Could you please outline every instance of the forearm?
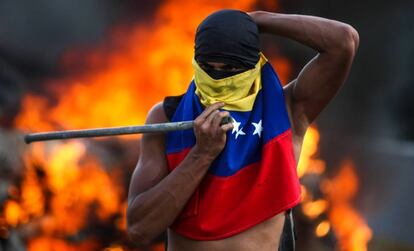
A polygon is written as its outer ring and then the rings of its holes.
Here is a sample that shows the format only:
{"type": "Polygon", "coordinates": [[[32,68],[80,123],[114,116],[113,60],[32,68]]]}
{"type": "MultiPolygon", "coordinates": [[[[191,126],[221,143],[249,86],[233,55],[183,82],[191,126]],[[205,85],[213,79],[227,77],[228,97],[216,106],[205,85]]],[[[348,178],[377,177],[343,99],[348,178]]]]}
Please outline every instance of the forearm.
{"type": "Polygon", "coordinates": [[[169,226],[170,226],[183,208],[205,175],[209,167],[214,159],[200,153],[195,146],[180,165],[155,186],[145,192],[141,193],[132,200],[128,208],[128,226],[131,237],[134,241],[144,244],[149,242],[165,230],[169,226]]]}
{"type": "Polygon", "coordinates": [[[259,28],[260,32],[273,34],[283,36],[292,39],[312,48],[321,53],[335,51],[339,49],[349,48],[349,43],[354,43],[354,50],[358,45],[358,36],[355,30],[351,26],[341,22],[313,16],[282,14],[259,11],[249,13],[257,24],[259,28]]]}

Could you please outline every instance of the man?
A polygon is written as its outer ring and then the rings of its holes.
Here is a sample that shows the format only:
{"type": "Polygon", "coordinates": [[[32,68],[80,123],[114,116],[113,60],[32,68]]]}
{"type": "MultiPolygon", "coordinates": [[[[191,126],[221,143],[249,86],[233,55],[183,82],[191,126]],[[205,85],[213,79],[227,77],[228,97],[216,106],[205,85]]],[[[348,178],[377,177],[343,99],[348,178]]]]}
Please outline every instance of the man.
{"type": "Polygon", "coordinates": [[[292,15],[255,11],[247,14],[239,11],[224,10],[212,14],[203,21],[197,29],[194,60],[195,78],[186,94],[178,100],[171,111],[171,98],[155,105],[149,113],[146,123],[157,123],[195,116],[194,131],[167,135],[161,134],[144,135],[141,142],[141,155],[130,185],[128,213],[128,232],[132,240],[140,244],[146,244],[168,228],[168,250],[277,250],[285,219],[285,212],[299,203],[299,191],[295,168],[301,149],[303,138],[307,128],[333,97],[344,82],[349,72],[359,41],[357,32],[349,25],[339,22],[311,16],[292,15]],[[303,68],[298,77],[282,89],[273,70],[259,50],[258,31],[290,38],[316,50],[318,54],[303,68]],[[223,124],[221,120],[231,114],[235,119],[234,124],[223,124]]]}

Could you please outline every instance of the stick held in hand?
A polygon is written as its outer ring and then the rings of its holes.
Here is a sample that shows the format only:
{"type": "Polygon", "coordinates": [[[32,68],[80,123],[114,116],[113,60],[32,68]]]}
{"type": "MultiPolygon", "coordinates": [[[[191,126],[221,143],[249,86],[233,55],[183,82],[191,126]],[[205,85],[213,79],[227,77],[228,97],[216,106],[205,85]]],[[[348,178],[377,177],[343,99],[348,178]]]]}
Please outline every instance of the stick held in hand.
{"type": "MultiPolygon", "coordinates": [[[[166,123],[150,124],[139,126],[127,126],[121,127],[101,128],[78,130],[57,131],[51,132],[36,133],[25,135],[24,140],[27,144],[34,142],[42,141],[55,140],[61,140],[75,138],[101,137],[108,136],[112,136],[132,134],[149,133],[156,133],[173,131],[180,130],[185,130],[193,128],[194,121],[182,121],[180,122],[172,122],[166,123]]],[[[223,119],[222,124],[232,123],[233,119],[231,117],[227,117],[223,119]]]]}

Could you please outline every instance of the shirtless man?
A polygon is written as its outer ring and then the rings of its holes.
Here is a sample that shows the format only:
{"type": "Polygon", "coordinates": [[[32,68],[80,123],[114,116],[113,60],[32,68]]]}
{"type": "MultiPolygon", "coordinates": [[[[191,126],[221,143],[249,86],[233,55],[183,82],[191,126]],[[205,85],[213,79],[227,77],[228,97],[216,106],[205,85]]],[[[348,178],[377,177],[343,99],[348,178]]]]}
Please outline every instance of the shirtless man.
{"type": "MultiPolygon", "coordinates": [[[[248,251],[252,250],[273,251],[277,250],[285,218],[283,212],[240,233],[224,239],[208,241],[192,240],[178,234],[169,228],[203,179],[211,163],[225,147],[226,133],[234,127],[230,124],[221,125],[217,122],[229,114],[224,111],[217,111],[225,104],[217,103],[208,107],[196,118],[194,132],[197,141],[189,153],[176,169],[169,173],[165,152],[166,139],[164,134],[147,134],[142,137],[140,159],[131,181],[127,214],[128,234],[133,241],[142,245],[148,244],[162,232],[168,229],[168,250],[175,251],[195,250],[199,251],[210,250],[228,250],[248,251]]],[[[305,132],[309,126],[335,95],[347,78],[359,41],[358,32],[349,25],[337,21],[311,16],[282,14],[257,11],[248,13],[258,27],[260,32],[287,37],[312,48],[319,53],[306,65],[294,80],[283,88],[286,105],[291,125],[295,157],[298,161],[305,132]]],[[[168,121],[161,101],[153,107],[147,117],[146,123],[162,123],[168,121]]],[[[221,62],[207,62],[210,67],[219,71],[227,66],[221,62]]]]}

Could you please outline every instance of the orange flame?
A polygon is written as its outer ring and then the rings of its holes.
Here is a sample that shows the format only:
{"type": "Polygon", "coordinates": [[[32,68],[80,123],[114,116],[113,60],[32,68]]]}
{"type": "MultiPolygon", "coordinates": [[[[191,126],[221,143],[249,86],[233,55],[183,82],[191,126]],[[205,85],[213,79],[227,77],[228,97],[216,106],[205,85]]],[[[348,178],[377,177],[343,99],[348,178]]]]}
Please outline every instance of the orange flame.
{"type": "Polygon", "coordinates": [[[31,251],[44,250],[92,250],[97,244],[90,240],[77,245],[68,244],[54,236],[62,236],[75,234],[87,224],[92,209],[96,217],[104,221],[116,213],[125,210],[125,204],[121,199],[122,193],[120,185],[116,183],[116,176],[104,170],[96,159],[86,155],[85,145],[75,141],[65,143],[58,143],[48,150],[45,144],[34,144],[25,157],[26,167],[24,180],[22,184],[20,201],[11,200],[6,203],[4,214],[9,225],[14,226],[27,223],[28,221],[37,222],[35,227],[44,235],[29,240],[27,249],[31,251]],[[50,204],[45,204],[44,191],[49,191],[51,195],[50,204]],[[41,170],[46,174],[43,180],[36,174],[36,170],[41,170]],[[45,206],[49,207],[49,211],[45,212],[45,206]],[[46,247],[54,247],[49,249],[46,247]]]}
{"type": "Polygon", "coordinates": [[[352,161],[347,160],[343,163],[337,176],[330,180],[325,180],[321,185],[322,190],[327,196],[331,204],[331,209],[328,215],[334,230],[338,238],[340,251],[367,251],[367,244],[372,237],[372,232],[364,220],[350,204],[351,199],[355,196],[358,189],[358,179],[355,173],[352,161]]]}
{"type": "Polygon", "coordinates": [[[70,244],[64,241],[64,240],[46,237],[40,237],[30,241],[28,245],[28,250],[42,251],[47,250],[69,251],[90,250],[97,250],[98,246],[95,242],[91,240],[87,240],[83,242],[80,244],[74,245],[76,244],[70,244]]]}
{"type": "Polygon", "coordinates": [[[316,228],[315,231],[317,237],[322,237],[328,234],[330,229],[330,222],[328,221],[323,221],[319,223],[316,228]]]}
{"type": "MultiPolygon", "coordinates": [[[[327,213],[329,221],[323,220],[315,227],[315,234],[319,237],[326,236],[332,227],[338,239],[339,250],[344,251],[362,251],[367,250],[367,245],[372,236],[371,230],[364,220],[352,206],[351,202],[358,190],[358,179],[355,173],[352,161],[345,161],[340,167],[338,175],[331,179],[324,179],[321,183],[321,190],[326,196],[322,199],[314,200],[313,195],[306,187],[302,186],[302,212],[310,219],[317,219],[322,213],[327,213]]],[[[318,158],[318,145],[320,137],[318,130],[314,127],[310,127],[308,130],[304,140],[302,152],[298,167],[298,175],[301,177],[312,174],[321,175],[325,169],[325,162],[318,158]]]]}
{"type": "Polygon", "coordinates": [[[297,171],[299,177],[303,177],[306,174],[312,174],[310,173],[318,174],[322,174],[325,170],[325,162],[315,156],[318,154],[318,148],[319,144],[320,136],[319,132],[316,127],[312,126],[308,128],[308,129],[304,138],[303,144],[297,171]]]}

